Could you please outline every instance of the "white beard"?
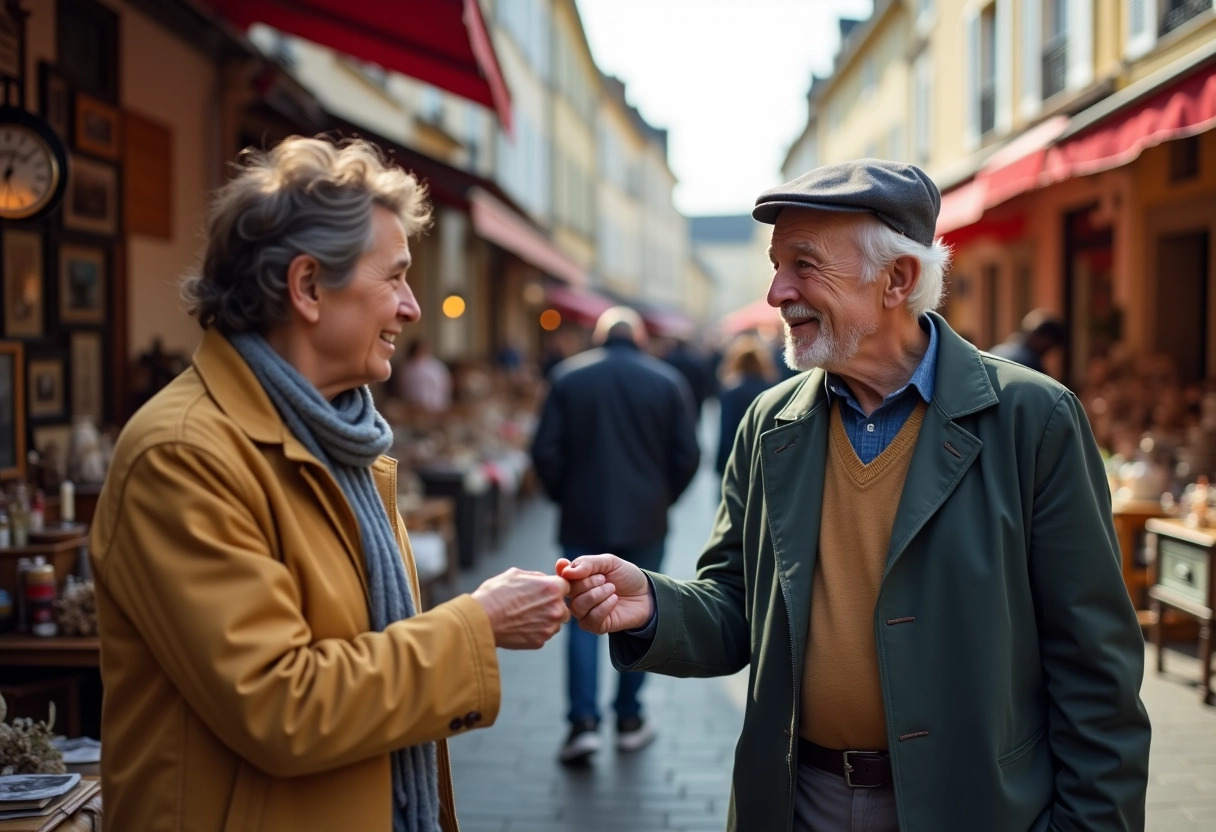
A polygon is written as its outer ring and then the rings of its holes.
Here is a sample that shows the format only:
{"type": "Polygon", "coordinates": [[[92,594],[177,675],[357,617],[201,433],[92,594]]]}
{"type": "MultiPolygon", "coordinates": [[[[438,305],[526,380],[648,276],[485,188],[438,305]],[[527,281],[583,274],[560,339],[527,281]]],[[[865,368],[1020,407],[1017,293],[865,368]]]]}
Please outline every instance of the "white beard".
{"type": "Polygon", "coordinates": [[[795,370],[804,371],[819,367],[838,368],[854,357],[859,350],[862,339],[877,332],[877,324],[859,324],[845,329],[839,333],[833,330],[831,324],[818,312],[806,304],[793,304],[782,307],[781,313],[785,322],[785,340],[784,359],[788,366],[795,370]],[[800,319],[812,318],[818,322],[818,333],[809,337],[798,337],[793,334],[788,322],[789,318],[800,319]]]}

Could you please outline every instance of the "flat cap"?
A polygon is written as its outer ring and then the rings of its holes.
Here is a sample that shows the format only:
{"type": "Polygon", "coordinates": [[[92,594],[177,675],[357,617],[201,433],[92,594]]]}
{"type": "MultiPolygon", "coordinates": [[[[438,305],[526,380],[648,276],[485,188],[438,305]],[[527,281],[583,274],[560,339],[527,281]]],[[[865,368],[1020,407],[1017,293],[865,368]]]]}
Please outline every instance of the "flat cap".
{"type": "Polygon", "coordinates": [[[939,189],[925,173],[914,165],[869,158],[819,167],[787,183],[767,190],[758,197],[752,215],[758,221],[774,225],[783,208],[791,207],[833,211],[870,213],[891,228],[909,238],[926,246],[932,246],[941,200],[939,189]]]}

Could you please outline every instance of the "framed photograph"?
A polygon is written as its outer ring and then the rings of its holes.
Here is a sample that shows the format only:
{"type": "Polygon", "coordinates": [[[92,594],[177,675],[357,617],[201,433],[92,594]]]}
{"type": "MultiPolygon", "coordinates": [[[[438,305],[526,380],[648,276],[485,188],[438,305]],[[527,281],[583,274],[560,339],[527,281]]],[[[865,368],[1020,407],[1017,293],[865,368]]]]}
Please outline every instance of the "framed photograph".
{"type": "Polygon", "coordinates": [[[12,479],[24,476],[26,460],[25,435],[24,369],[23,346],[20,342],[0,341],[0,479],[12,479]]]}
{"type": "Polygon", "coordinates": [[[105,322],[108,261],[107,251],[100,247],[63,243],[59,251],[59,317],[63,323],[101,323],[105,322]]]}
{"type": "Polygon", "coordinates": [[[34,419],[64,416],[66,412],[65,395],[64,360],[60,357],[30,357],[27,362],[27,411],[30,418],[34,419]]]}
{"type": "Polygon", "coordinates": [[[42,336],[44,319],[43,304],[43,281],[44,269],[42,236],[36,232],[23,230],[5,229],[3,233],[3,272],[4,336],[10,338],[36,338],[42,336]]]}
{"type": "Polygon", "coordinates": [[[72,140],[71,127],[72,106],[70,89],[66,81],[53,65],[45,61],[40,61],[38,66],[39,80],[40,109],[43,117],[56,133],[67,143],[72,140]]]}
{"type": "Polygon", "coordinates": [[[118,160],[121,149],[119,134],[120,128],[120,118],[118,109],[82,93],[78,93],[76,97],[75,116],[75,146],[77,150],[111,160],[118,160]]]}
{"type": "Polygon", "coordinates": [[[110,104],[118,101],[118,81],[119,29],[117,13],[95,0],[56,0],[56,52],[60,71],[70,85],[110,104]]]}
{"type": "Polygon", "coordinates": [[[70,392],[72,417],[85,416],[91,419],[95,425],[100,426],[104,423],[102,336],[98,331],[74,331],[70,337],[70,392]]]}
{"type": "Polygon", "coordinates": [[[84,158],[73,153],[69,180],[63,206],[63,220],[66,229],[113,237],[118,231],[118,173],[114,166],[84,158]]]}

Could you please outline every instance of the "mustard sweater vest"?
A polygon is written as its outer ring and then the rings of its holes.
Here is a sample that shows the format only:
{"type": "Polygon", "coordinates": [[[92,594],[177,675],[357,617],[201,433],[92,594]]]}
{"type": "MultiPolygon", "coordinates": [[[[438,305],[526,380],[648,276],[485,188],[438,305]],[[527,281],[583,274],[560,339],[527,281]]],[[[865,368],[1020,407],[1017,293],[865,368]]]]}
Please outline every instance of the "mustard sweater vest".
{"type": "Polygon", "coordinates": [[[840,417],[838,400],[832,407],[817,560],[812,581],[811,613],[800,706],[800,735],[824,747],[843,750],[880,750],[888,747],[873,625],[874,610],[887,557],[893,523],[927,404],[921,401],[888,447],[869,464],[863,464],[854,451],[840,417]]]}

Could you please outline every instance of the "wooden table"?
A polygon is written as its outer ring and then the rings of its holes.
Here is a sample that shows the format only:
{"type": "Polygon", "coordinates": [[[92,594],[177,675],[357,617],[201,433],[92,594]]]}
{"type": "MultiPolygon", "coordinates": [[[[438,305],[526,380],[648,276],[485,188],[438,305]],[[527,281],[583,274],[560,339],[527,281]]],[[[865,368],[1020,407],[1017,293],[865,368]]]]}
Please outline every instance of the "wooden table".
{"type": "MultiPolygon", "coordinates": [[[[1213,609],[1216,604],[1216,566],[1213,562],[1213,554],[1216,550],[1216,529],[1191,528],[1181,521],[1170,519],[1150,519],[1146,523],[1148,545],[1156,551],[1156,581],[1148,590],[1151,610],[1160,616],[1163,607],[1175,610],[1199,622],[1199,651],[1201,682],[1204,703],[1216,706],[1216,697],[1211,684],[1213,650],[1212,637],[1213,609]]],[[[1157,649],[1157,672],[1164,672],[1162,626],[1159,619],[1152,627],[1153,639],[1157,649]]]]}
{"type": "Polygon", "coordinates": [[[68,667],[95,668],[99,667],[100,645],[98,637],[40,637],[17,634],[0,635],[0,667],[68,667]]]}
{"type": "Polygon", "coordinates": [[[1121,569],[1126,588],[1137,612],[1142,626],[1151,626],[1153,622],[1151,612],[1146,609],[1146,590],[1153,581],[1150,566],[1137,564],[1135,556],[1148,520],[1167,515],[1158,500],[1132,500],[1115,498],[1112,504],[1114,525],[1121,554],[1121,569]]]}
{"type": "MultiPolygon", "coordinates": [[[[454,498],[442,496],[429,496],[412,505],[402,505],[400,509],[407,532],[428,531],[438,533],[444,539],[446,551],[446,571],[443,578],[447,590],[454,592],[458,584],[460,564],[455,545],[456,535],[456,525],[455,521],[456,503],[454,498]]],[[[428,584],[421,586],[423,595],[422,604],[423,608],[429,608],[433,599],[432,587],[428,584]]]]}

